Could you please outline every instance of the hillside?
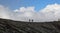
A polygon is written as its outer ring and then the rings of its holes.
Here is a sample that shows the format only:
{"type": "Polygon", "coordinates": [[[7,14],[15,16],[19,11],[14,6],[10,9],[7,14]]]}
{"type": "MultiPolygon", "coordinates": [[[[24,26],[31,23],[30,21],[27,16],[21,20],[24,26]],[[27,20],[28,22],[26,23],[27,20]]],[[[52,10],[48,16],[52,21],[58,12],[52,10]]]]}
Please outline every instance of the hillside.
{"type": "Polygon", "coordinates": [[[60,21],[48,22],[26,22],[20,21],[16,21],[5,19],[0,19],[0,33],[60,33],[60,21]]]}

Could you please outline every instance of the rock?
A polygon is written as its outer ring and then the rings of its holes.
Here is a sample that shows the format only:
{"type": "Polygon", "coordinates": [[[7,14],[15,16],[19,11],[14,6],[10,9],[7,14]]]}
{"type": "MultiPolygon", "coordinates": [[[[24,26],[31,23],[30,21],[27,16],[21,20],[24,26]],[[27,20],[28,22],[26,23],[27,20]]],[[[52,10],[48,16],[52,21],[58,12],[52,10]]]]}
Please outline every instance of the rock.
{"type": "Polygon", "coordinates": [[[29,22],[19,21],[15,21],[7,19],[0,19],[0,33],[60,33],[60,21],[47,22],[29,22]]]}

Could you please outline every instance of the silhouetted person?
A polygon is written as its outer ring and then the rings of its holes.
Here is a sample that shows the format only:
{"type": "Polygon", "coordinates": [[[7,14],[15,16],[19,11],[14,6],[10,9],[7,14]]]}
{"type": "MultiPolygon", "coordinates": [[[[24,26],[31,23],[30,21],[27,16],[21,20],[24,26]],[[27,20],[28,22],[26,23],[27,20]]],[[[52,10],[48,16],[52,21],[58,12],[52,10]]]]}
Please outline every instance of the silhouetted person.
{"type": "Polygon", "coordinates": [[[30,23],[30,18],[29,21],[30,23]]]}
{"type": "Polygon", "coordinates": [[[33,18],[32,21],[33,23],[33,18]]]}

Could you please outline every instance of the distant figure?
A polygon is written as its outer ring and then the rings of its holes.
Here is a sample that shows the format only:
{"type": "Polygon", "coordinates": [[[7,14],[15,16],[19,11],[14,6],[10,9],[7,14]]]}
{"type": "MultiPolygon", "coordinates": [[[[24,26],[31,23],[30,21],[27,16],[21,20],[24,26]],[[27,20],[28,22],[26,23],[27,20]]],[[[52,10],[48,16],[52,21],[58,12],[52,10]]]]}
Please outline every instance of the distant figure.
{"type": "Polygon", "coordinates": [[[33,18],[32,21],[33,23],[33,18]]]}
{"type": "Polygon", "coordinates": [[[29,18],[29,22],[33,22],[33,18],[31,21],[29,18]]]}
{"type": "Polygon", "coordinates": [[[30,18],[29,21],[30,23],[30,18]]]}

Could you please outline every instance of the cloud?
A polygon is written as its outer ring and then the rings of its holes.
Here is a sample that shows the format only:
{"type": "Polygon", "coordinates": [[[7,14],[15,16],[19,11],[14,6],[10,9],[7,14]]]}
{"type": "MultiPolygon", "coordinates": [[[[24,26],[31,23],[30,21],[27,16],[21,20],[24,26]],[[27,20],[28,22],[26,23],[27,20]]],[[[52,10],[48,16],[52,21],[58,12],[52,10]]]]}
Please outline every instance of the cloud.
{"type": "Polygon", "coordinates": [[[40,10],[42,12],[39,12],[45,15],[46,16],[44,16],[46,21],[54,21],[55,19],[55,21],[59,19],[60,17],[59,12],[60,14],[60,4],[49,4],[51,5],[47,5],[44,9],[40,10]]]}
{"type": "Polygon", "coordinates": [[[53,4],[50,4],[48,5],[44,8],[38,12],[36,12],[35,7],[20,7],[20,8],[15,10],[11,10],[7,7],[0,5],[0,18],[4,18],[9,19],[21,21],[29,21],[29,19],[33,19],[35,23],[36,22],[40,22],[51,21],[57,21],[60,17],[60,4],[55,4],[57,3],[53,4]]]}
{"type": "Polygon", "coordinates": [[[34,16],[36,12],[35,13],[34,7],[21,7],[21,8],[14,10],[15,14],[17,14],[17,16],[18,20],[22,19],[28,21],[26,20],[33,19],[34,16]]]}
{"type": "Polygon", "coordinates": [[[35,11],[34,8],[36,7],[20,7],[20,8],[13,11],[18,12],[24,12],[35,11]]]}
{"type": "Polygon", "coordinates": [[[6,19],[10,18],[9,14],[8,10],[9,11],[8,7],[4,7],[3,5],[0,5],[0,18],[8,18],[6,19]]]}

